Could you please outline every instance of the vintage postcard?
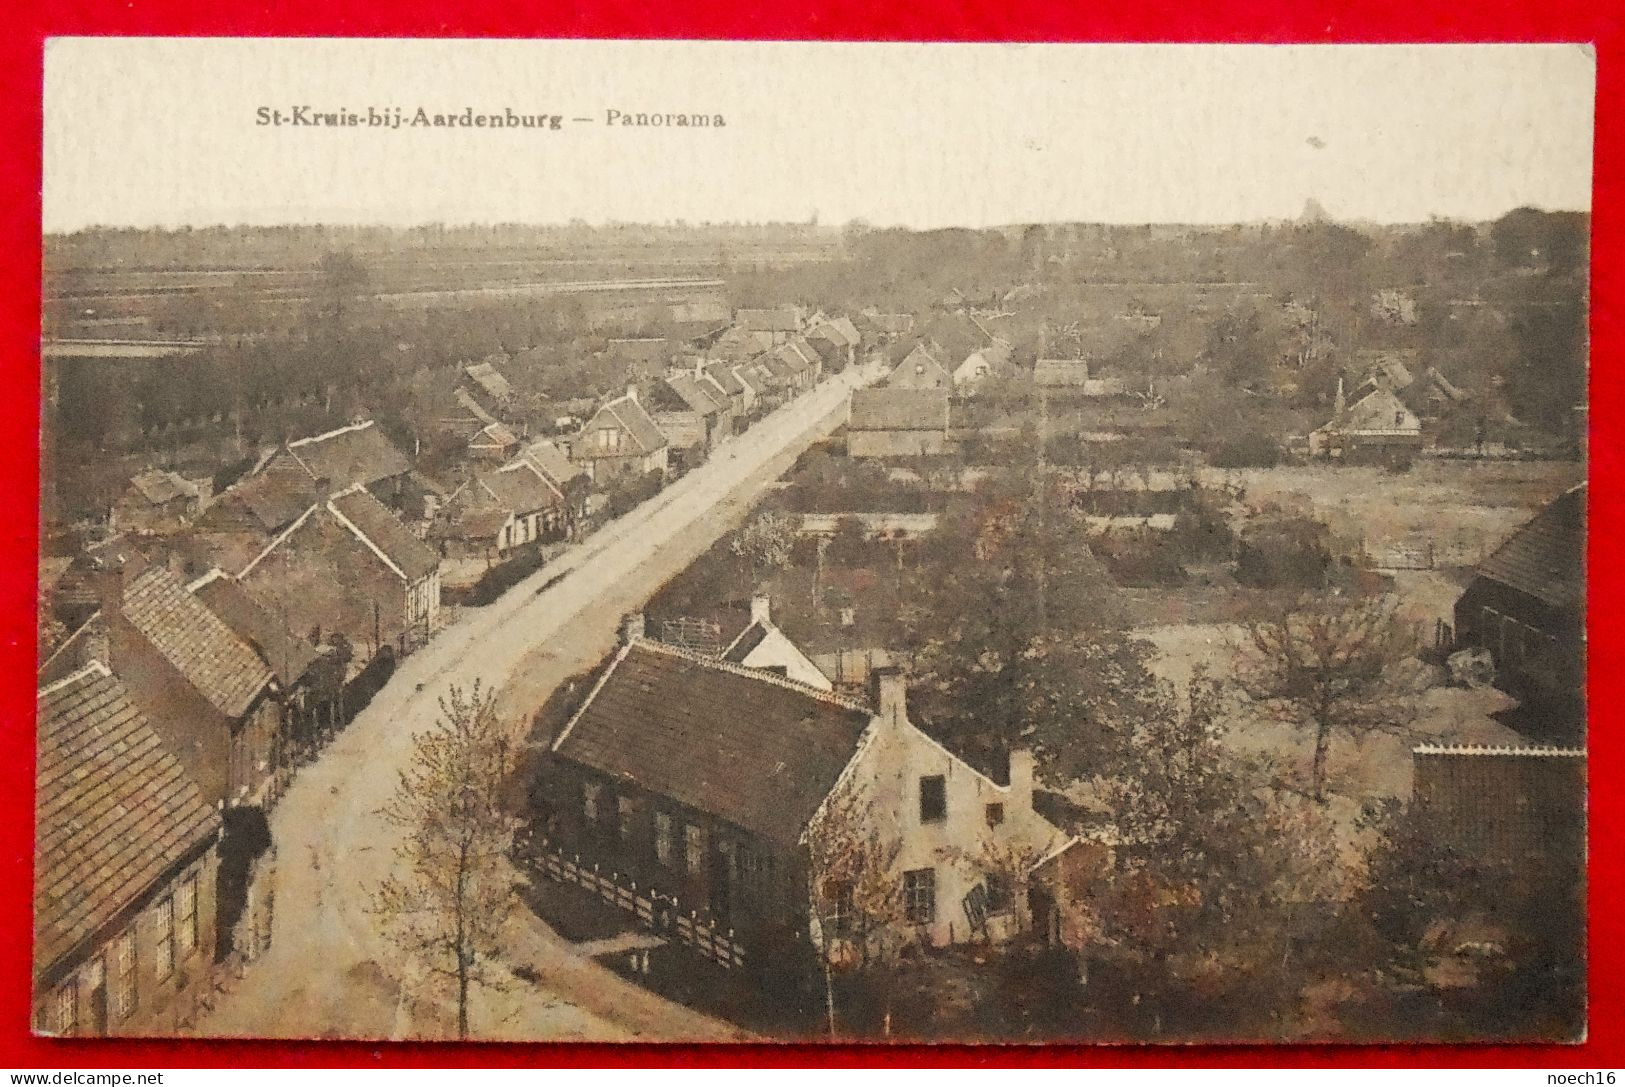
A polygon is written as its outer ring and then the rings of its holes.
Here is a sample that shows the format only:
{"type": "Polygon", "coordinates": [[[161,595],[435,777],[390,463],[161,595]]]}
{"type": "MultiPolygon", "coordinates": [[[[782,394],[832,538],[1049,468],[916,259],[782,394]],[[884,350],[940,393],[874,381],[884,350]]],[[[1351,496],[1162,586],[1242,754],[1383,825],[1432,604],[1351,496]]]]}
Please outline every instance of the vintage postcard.
{"type": "Polygon", "coordinates": [[[43,423],[32,1027],[47,1035],[591,1041],[1304,1042],[1580,1040],[1586,1031],[1584,656],[1589,251],[1595,54],[1588,46],[1159,46],[67,38],[46,44],[44,103],[43,423]]]}

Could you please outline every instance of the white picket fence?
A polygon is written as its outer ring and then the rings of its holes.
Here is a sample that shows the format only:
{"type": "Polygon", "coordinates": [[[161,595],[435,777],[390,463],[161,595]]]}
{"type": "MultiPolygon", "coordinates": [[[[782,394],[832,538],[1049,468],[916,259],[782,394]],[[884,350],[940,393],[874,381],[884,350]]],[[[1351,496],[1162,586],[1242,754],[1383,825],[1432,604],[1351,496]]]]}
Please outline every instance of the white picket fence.
{"type": "Polygon", "coordinates": [[[641,925],[655,932],[676,938],[725,968],[744,966],[745,950],[736,940],[733,929],[721,930],[709,919],[702,920],[695,911],[682,912],[678,898],[650,890],[640,890],[635,882],[612,870],[604,871],[595,863],[583,863],[578,853],[567,856],[543,840],[534,852],[535,862],[541,872],[557,882],[572,883],[596,894],[608,904],[633,915],[641,925]]]}

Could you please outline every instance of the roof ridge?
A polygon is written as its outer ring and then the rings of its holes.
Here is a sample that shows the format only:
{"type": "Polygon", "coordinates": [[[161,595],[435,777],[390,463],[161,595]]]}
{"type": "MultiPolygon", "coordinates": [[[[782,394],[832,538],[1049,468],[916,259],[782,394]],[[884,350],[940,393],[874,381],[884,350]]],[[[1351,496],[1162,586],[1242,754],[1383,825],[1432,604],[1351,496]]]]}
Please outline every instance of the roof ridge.
{"type": "Polygon", "coordinates": [[[759,669],[738,665],[653,639],[639,638],[630,642],[628,647],[635,646],[649,648],[724,672],[767,683],[810,696],[841,708],[859,711],[872,716],[875,712],[873,707],[853,699],[759,669]]]}
{"type": "MultiPolygon", "coordinates": [[[[334,499],[330,499],[326,505],[329,512],[360,541],[367,547],[394,573],[404,582],[410,584],[411,580],[400,566],[363,530],[336,507],[334,499]]],[[[354,492],[344,492],[347,495],[354,492]]]]}
{"type": "Polygon", "coordinates": [[[112,674],[108,666],[99,660],[93,658],[76,671],[61,679],[38,689],[36,697],[44,697],[82,680],[90,673],[95,673],[104,678],[112,678],[112,674]]]}
{"type": "Polygon", "coordinates": [[[1445,744],[1423,743],[1412,748],[1413,754],[1450,754],[1484,756],[1574,757],[1584,758],[1588,755],[1584,748],[1573,748],[1554,745],[1541,745],[1521,746],[1509,744],[1497,745],[1473,744],[1445,744]]]}
{"type": "Polygon", "coordinates": [[[321,442],[344,433],[357,432],[373,426],[374,420],[368,419],[361,422],[346,425],[321,434],[291,441],[287,443],[289,448],[321,442]]]}

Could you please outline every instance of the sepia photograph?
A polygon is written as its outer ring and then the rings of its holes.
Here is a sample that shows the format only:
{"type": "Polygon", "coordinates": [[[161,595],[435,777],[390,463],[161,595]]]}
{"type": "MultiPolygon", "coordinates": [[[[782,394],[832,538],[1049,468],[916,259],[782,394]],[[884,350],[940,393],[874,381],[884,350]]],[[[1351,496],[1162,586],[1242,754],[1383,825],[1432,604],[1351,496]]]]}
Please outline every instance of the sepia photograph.
{"type": "Polygon", "coordinates": [[[1586,45],[1158,45],[66,37],[45,42],[40,507],[31,1026],[37,1036],[684,1043],[1581,1043],[1587,1036],[1586,522],[1594,49],[1586,45]]]}

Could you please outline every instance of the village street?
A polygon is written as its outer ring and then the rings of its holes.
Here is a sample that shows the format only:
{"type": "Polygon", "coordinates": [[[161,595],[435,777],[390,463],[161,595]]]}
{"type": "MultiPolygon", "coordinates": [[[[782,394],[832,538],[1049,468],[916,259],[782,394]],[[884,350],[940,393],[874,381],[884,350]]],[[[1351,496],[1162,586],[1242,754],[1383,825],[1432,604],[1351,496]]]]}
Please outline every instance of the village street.
{"type": "MultiPolygon", "coordinates": [[[[873,361],[838,375],[719,447],[704,464],[617,522],[612,522],[486,608],[471,610],[401,666],[391,682],[312,765],[305,767],[270,816],[277,852],[272,946],[201,1020],[198,1032],[215,1036],[395,1038],[445,1038],[455,1018],[443,999],[402,978],[412,975],[368,915],[369,894],[393,863],[397,832],[379,815],[411,753],[413,734],[437,718],[437,699],[451,686],[482,682],[501,691],[499,706],[521,739],[535,710],[560,681],[595,664],[613,644],[620,620],[742,518],[758,494],[809,446],[845,421],[849,391],[881,376],[873,361]]],[[[509,932],[509,965],[534,969],[535,983],[514,978],[505,991],[478,990],[472,1013],[473,1035],[485,1039],[716,1040],[739,1036],[737,1029],[637,988],[574,949],[526,911],[517,911],[509,932]]]]}

